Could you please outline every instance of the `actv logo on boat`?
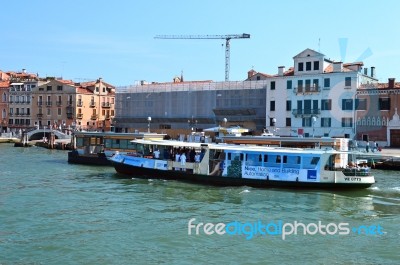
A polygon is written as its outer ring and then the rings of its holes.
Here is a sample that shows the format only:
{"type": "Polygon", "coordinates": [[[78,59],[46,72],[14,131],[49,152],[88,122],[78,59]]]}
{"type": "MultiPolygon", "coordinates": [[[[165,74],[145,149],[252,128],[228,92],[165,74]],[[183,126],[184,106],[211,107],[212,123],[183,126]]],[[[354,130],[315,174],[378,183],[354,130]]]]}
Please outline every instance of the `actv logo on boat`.
{"type": "Polygon", "coordinates": [[[252,239],[255,236],[281,236],[282,240],[286,240],[288,236],[295,235],[315,235],[319,234],[324,236],[357,234],[360,235],[384,235],[383,228],[379,225],[363,225],[351,227],[349,223],[329,223],[325,224],[321,221],[314,223],[304,223],[296,221],[292,222],[284,222],[281,220],[275,222],[271,221],[267,223],[259,220],[255,222],[243,222],[235,221],[227,223],[202,223],[204,222],[195,223],[197,218],[191,218],[188,222],[188,235],[198,235],[202,234],[209,235],[242,235],[248,240],[252,239]]]}

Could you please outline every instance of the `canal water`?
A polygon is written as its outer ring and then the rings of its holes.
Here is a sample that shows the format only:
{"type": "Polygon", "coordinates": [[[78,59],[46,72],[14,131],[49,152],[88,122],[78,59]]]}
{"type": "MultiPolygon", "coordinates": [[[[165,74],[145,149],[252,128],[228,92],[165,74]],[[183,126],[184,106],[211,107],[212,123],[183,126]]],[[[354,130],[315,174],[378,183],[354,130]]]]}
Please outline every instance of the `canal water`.
{"type": "Polygon", "coordinates": [[[400,171],[375,171],[377,184],[367,190],[333,192],[319,191],[271,189],[258,189],[247,187],[215,187],[160,180],[120,179],[112,167],[98,167],[68,164],[66,151],[37,148],[16,148],[9,144],[0,144],[0,264],[400,264],[400,171]]]}

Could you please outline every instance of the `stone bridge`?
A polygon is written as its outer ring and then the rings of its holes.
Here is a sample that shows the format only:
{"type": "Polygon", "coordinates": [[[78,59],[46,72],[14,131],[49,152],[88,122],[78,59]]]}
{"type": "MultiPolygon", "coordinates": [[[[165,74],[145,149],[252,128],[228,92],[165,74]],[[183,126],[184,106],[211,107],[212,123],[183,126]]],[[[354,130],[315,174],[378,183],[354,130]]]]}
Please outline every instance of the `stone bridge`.
{"type": "Polygon", "coordinates": [[[24,133],[26,136],[28,141],[33,140],[39,140],[43,139],[44,136],[48,138],[46,139],[49,139],[51,134],[54,134],[56,139],[70,139],[71,137],[71,135],[66,134],[62,132],[60,130],[46,129],[42,129],[44,128],[40,129],[37,129],[24,133]]]}

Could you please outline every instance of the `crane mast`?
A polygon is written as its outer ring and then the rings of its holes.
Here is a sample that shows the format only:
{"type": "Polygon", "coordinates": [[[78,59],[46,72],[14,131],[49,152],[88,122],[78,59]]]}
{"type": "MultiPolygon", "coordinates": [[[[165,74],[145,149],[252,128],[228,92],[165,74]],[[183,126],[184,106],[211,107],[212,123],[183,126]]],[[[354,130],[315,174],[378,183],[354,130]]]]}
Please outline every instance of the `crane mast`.
{"type": "Polygon", "coordinates": [[[250,38],[250,34],[242,33],[244,34],[239,34],[217,35],[156,35],[155,38],[158,39],[224,39],[226,40],[225,47],[225,81],[229,81],[230,63],[230,40],[233,39],[237,39],[250,38]]]}

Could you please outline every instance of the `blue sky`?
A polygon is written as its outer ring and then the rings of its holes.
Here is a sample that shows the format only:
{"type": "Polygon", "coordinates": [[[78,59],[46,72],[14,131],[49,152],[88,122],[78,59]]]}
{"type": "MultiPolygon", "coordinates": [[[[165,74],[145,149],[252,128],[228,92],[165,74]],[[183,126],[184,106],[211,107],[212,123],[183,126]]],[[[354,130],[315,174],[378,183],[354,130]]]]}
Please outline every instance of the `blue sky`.
{"type": "Polygon", "coordinates": [[[99,77],[116,86],[130,85],[140,80],[163,82],[168,82],[183,72],[185,80],[206,80],[223,81],[225,76],[225,40],[166,40],[154,39],[155,35],[171,34],[178,35],[236,34],[249,33],[252,38],[231,40],[230,81],[245,80],[248,70],[253,68],[257,71],[272,74],[277,73],[277,67],[283,65],[287,68],[293,65],[292,57],[307,48],[319,51],[332,60],[356,61],[362,58],[366,67],[375,66],[377,76],[381,82],[386,82],[388,77],[394,77],[400,82],[400,17],[398,13],[400,1],[293,1],[246,1],[232,0],[228,1],[206,0],[199,1],[155,0],[138,1],[70,0],[38,0],[34,1],[7,1],[2,3],[0,54],[0,71],[17,71],[25,68],[28,72],[37,73],[41,76],[60,76],[77,81],[93,80],[99,77]]]}

